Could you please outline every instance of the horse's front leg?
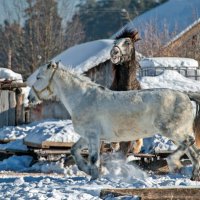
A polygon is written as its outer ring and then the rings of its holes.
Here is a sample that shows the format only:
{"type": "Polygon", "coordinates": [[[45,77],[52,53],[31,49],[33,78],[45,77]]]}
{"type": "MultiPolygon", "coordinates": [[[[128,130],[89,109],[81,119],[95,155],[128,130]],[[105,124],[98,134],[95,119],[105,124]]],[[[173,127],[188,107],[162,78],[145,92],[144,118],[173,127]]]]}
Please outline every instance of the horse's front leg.
{"type": "Polygon", "coordinates": [[[88,165],[88,162],[83,158],[81,154],[81,150],[87,147],[87,141],[83,138],[82,137],[72,146],[71,150],[71,154],[73,157],[79,169],[79,170],[83,171],[88,174],[90,174],[90,169],[88,165]]]}
{"type": "Polygon", "coordinates": [[[95,134],[96,133],[91,133],[90,135],[89,133],[88,142],[89,157],[90,167],[90,174],[92,177],[92,179],[97,179],[99,176],[99,167],[100,163],[99,159],[100,151],[100,142],[99,135],[95,134]]]}

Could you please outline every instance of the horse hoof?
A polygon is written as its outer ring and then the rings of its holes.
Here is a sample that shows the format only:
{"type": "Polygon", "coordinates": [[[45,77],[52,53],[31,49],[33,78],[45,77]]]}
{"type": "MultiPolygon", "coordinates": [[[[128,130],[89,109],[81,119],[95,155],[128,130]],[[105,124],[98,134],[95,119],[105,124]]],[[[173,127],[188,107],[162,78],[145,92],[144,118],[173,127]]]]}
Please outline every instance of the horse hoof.
{"type": "Polygon", "coordinates": [[[173,161],[171,157],[168,157],[167,160],[168,165],[169,169],[170,172],[175,173],[180,173],[183,167],[183,166],[180,161],[173,161]]]}
{"type": "Polygon", "coordinates": [[[192,176],[190,180],[195,181],[200,181],[200,176],[192,176]]]}
{"type": "Polygon", "coordinates": [[[95,168],[91,168],[90,174],[91,176],[91,180],[95,180],[95,179],[99,178],[99,171],[97,167],[93,167],[95,168]]]}

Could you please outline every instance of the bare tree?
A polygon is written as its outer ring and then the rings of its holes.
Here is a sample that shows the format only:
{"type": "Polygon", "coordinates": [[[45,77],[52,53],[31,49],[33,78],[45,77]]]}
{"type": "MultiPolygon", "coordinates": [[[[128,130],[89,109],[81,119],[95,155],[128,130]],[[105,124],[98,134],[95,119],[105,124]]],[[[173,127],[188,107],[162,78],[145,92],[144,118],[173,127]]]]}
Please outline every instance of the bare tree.
{"type": "Polygon", "coordinates": [[[84,40],[85,36],[85,32],[78,15],[74,15],[74,18],[73,16],[72,21],[67,23],[65,34],[65,41],[64,39],[65,44],[65,48],[68,48],[75,45],[80,43],[84,40]]]}
{"type": "Polygon", "coordinates": [[[163,26],[158,29],[158,27],[155,22],[151,21],[142,25],[141,30],[143,30],[143,32],[141,35],[142,40],[138,42],[137,47],[138,51],[144,55],[145,56],[149,57],[158,56],[162,56],[163,53],[162,50],[163,47],[166,43],[168,41],[176,35],[176,27],[173,32],[170,33],[169,31],[169,27],[167,23],[163,23],[163,26]]]}

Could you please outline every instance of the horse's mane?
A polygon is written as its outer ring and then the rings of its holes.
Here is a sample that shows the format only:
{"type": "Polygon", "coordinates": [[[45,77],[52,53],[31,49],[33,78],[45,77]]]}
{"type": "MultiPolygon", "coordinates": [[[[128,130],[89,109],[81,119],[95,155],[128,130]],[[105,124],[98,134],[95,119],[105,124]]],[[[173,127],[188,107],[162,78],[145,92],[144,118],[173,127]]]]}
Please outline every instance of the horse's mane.
{"type": "Polygon", "coordinates": [[[117,40],[123,38],[128,38],[126,37],[133,39],[135,41],[137,41],[139,39],[138,34],[139,33],[135,30],[132,30],[126,27],[127,28],[125,28],[114,38],[117,40]]]}
{"type": "Polygon", "coordinates": [[[105,89],[104,86],[101,85],[94,82],[88,77],[87,78],[86,74],[81,74],[76,71],[73,67],[69,66],[68,67],[67,69],[62,66],[57,69],[60,73],[59,72],[59,77],[63,79],[63,81],[66,77],[67,72],[68,73],[74,77],[75,78],[80,80],[85,83],[89,85],[98,87],[102,89],[105,89]]]}

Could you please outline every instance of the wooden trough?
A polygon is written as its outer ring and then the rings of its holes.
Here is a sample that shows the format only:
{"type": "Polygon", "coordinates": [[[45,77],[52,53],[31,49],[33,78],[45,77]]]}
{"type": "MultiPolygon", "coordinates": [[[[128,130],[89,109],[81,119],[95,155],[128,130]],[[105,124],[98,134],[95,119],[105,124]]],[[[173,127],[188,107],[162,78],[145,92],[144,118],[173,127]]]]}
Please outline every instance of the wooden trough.
{"type": "Polygon", "coordinates": [[[113,188],[115,189],[102,189],[100,193],[100,198],[105,199],[108,195],[111,196],[115,197],[132,196],[137,196],[142,200],[199,200],[200,198],[200,188],[197,188],[179,187],[177,188],[143,188],[145,189],[132,188],[124,189],[126,188],[119,189],[113,188]]]}

